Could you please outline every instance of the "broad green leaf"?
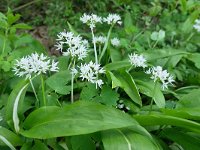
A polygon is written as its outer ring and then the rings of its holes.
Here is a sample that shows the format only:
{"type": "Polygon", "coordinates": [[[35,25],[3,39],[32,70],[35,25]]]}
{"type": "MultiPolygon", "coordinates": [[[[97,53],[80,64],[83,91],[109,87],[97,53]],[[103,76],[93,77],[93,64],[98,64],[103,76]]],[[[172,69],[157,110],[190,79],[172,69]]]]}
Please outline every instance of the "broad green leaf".
{"type": "Polygon", "coordinates": [[[75,136],[72,136],[70,139],[70,140],[72,147],[73,150],[96,150],[96,147],[94,141],[90,135],[79,135],[75,136]]]}
{"type": "Polygon", "coordinates": [[[71,89],[72,88],[68,85],[67,85],[71,79],[71,75],[69,71],[67,70],[65,71],[61,71],[57,73],[56,73],[50,77],[46,80],[46,84],[52,89],[56,91],[54,92],[58,92],[57,93],[65,95],[65,94],[69,94],[69,93],[71,89]]]}
{"type": "Polygon", "coordinates": [[[154,62],[158,59],[168,58],[169,57],[177,55],[183,55],[183,56],[189,53],[184,50],[180,49],[167,48],[169,49],[157,49],[145,51],[143,54],[148,61],[154,61],[154,62]]]}
{"type": "Polygon", "coordinates": [[[105,66],[105,69],[110,71],[115,70],[117,70],[123,68],[131,67],[131,66],[130,62],[126,61],[118,61],[110,63],[105,66]]]}
{"type": "Polygon", "coordinates": [[[146,115],[134,115],[133,118],[134,118],[143,126],[161,125],[171,125],[179,127],[185,128],[189,130],[194,131],[198,133],[200,133],[200,124],[196,122],[181,118],[167,115],[161,114],[150,114],[146,115]]]}
{"type": "Polygon", "coordinates": [[[6,119],[8,124],[12,127],[14,122],[14,127],[16,131],[19,131],[19,122],[18,113],[17,108],[18,110],[18,104],[20,100],[21,102],[24,98],[26,90],[28,83],[28,81],[23,80],[17,84],[11,93],[8,99],[8,101],[6,107],[6,119]]]}
{"type": "Polygon", "coordinates": [[[32,29],[32,27],[24,23],[19,23],[12,26],[13,27],[19,29],[32,29]]]}
{"type": "Polygon", "coordinates": [[[179,108],[193,108],[198,107],[199,109],[200,105],[200,89],[194,89],[196,90],[192,90],[189,94],[185,95],[182,97],[181,97],[177,103],[176,107],[179,108]]]}
{"type": "Polygon", "coordinates": [[[98,90],[96,89],[96,85],[91,83],[87,83],[87,85],[86,86],[82,88],[82,90],[80,94],[80,98],[78,99],[83,100],[88,100],[86,101],[90,100],[89,101],[91,100],[98,95],[98,90]]]}
{"type": "Polygon", "coordinates": [[[112,106],[116,106],[117,102],[119,99],[119,94],[113,90],[112,89],[111,87],[107,86],[103,86],[102,91],[100,97],[101,95],[101,101],[100,102],[105,104],[108,105],[112,106]]]}
{"type": "Polygon", "coordinates": [[[102,132],[102,140],[105,150],[142,150],[159,150],[159,148],[154,143],[153,144],[149,138],[143,135],[139,134],[127,129],[121,129],[123,130],[117,129],[113,129],[115,130],[107,130],[102,132]]]}
{"type": "Polygon", "coordinates": [[[167,115],[174,116],[187,119],[196,120],[200,120],[200,107],[195,107],[193,108],[185,108],[169,109],[163,109],[162,111],[167,115]]]}
{"type": "Polygon", "coordinates": [[[161,133],[161,137],[164,137],[173,141],[179,144],[186,150],[199,150],[200,146],[200,139],[194,137],[184,132],[179,131],[176,129],[170,128],[166,128],[168,129],[164,129],[161,133]]]}
{"type": "Polygon", "coordinates": [[[45,107],[40,108],[31,113],[25,120],[23,126],[25,130],[20,132],[23,136],[31,138],[36,138],[43,139],[64,136],[69,136],[85,134],[91,133],[104,130],[110,129],[121,128],[131,126],[137,128],[142,128],[133,118],[126,114],[122,112],[111,107],[106,106],[96,103],[85,101],[79,101],[67,106],[63,108],[55,107],[51,106],[45,107]],[[53,132],[48,132],[53,130],[53,132]]]}
{"type": "Polygon", "coordinates": [[[113,83],[112,87],[116,87],[118,86],[122,88],[133,101],[141,106],[142,106],[142,101],[135,83],[132,77],[128,72],[124,71],[124,72],[117,73],[113,73],[109,72],[113,83]]]}
{"type": "Polygon", "coordinates": [[[198,69],[200,69],[200,54],[198,53],[191,53],[193,54],[189,54],[186,58],[193,62],[198,69]]]}
{"type": "MultiPolygon", "coordinates": [[[[23,144],[23,140],[17,135],[11,131],[5,128],[0,126],[0,136],[3,137],[10,143],[14,146],[21,146],[23,144]]],[[[1,137],[0,140],[0,145],[5,145],[5,142],[1,140],[3,139],[1,137]]]]}
{"type": "Polygon", "coordinates": [[[150,97],[152,97],[156,104],[159,108],[164,108],[165,106],[165,100],[164,96],[162,92],[159,84],[156,84],[156,86],[154,90],[155,83],[153,82],[143,81],[139,80],[135,80],[138,87],[141,93],[142,93],[150,97]],[[155,92],[152,91],[156,90],[155,91],[155,92]]]}
{"type": "Polygon", "coordinates": [[[49,148],[42,142],[38,140],[35,140],[35,142],[31,149],[32,150],[49,150],[49,148]]]}

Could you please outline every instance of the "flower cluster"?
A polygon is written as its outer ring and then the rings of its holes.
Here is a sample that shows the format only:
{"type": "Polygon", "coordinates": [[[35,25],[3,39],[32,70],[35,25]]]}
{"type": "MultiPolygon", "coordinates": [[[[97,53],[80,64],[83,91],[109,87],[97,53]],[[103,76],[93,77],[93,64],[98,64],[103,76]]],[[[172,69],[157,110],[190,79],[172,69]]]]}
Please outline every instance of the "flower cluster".
{"type": "Polygon", "coordinates": [[[22,58],[20,60],[16,60],[16,64],[14,65],[13,70],[17,76],[22,77],[31,78],[33,74],[34,75],[38,75],[42,73],[44,73],[44,74],[48,71],[57,72],[59,68],[57,67],[58,63],[58,62],[53,61],[55,60],[50,61],[50,58],[46,56],[44,56],[44,54],[32,53],[32,54],[22,58]]]}
{"type": "Polygon", "coordinates": [[[120,40],[118,38],[115,38],[111,39],[111,44],[114,46],[118,47],[120,44],[120,40]]]}
{"type": "Polygon", "coordinates": [[[92,83],[95,83],[96,85],[96,89],[97,87],[98,85],[101,89],[101,87],[103,83],[104,82],[100,79],[98,79],[98,74],[102,74],[106,72],[105,71],[103,68],[101,68],[99,64],[94,63],[91,61],[87,64],[81,64],[81,66],[79,66],[80,70],[80,76],[82,79],[82,80],[86,79],[88,81],[92,83]]]}
{"type": "Polygon", "coordinates": [[[172,83],[174,82],[173,76],[168,73],[167,70],[162,70],[164,69],[160,66],[155,66],[157,67],[153,67],[146,71],[147,74],[151,74],[151,76],[152,74],[151,79],[155,80],[153,81],[156,82],[158,80],[162,82],[162,89],[165,90],[163,89],[168,88],[168,84],[172,84],[173,85],[172,83]]]}
{"type": "Polygon", "coordinates": [[[196,25],[195,23],[193,26],[198,32],[200,32],[200,19],[196,19],[195,21],[196,25]]]}
{"type": "Polygon", "coordinates": [[[120,25],[122,24],[121,17],[117,14],[110,14],[106,17],[101,17],[94,14],[88,15],[84,13],[82,17],[80,17],[80,19],[84,24],[88,24],[92,30],[94,28],[97,26],[94,24],[99,23],[100,23],[104,22],[110,25],[118,24],[120,25]]]}
{"type": "Polygon", "coordinates": [[[110,14],[105,18],[103,18],[103,21],[110,25],[114,24],[118,23],[117,24],[121,25],[122,24],[121,17],[117,14],[110,14]]]}
{"type": "Polygon", "coordinates": [[[101,44],[104,44],[106,42],[107,38],[104,36],[97,36],[99,37],[94,37],[93,41],[94,40],[93,42],[101,44]]]}
{"type": "Polygon", "coordinates": [[[71,32],[67,32],[63,31],[65,32],[61,32],[57,35],[58,39],[57,37],[57,42],[55,46],[58,48],[55,50],[59,50],[64,53],[62,54],[65,56],[71,55],[73,57],[78,57],[79,60],[81,60],[87,56],[88,41],[87,40],[83,40],[79,35],[77,36],[76,36],[71,32]],[[65,47],[65,52],[63,52],[63,50],[65,47]]]}
{"type": "Polygon", "coordinates": [[[80,19],[84,24],[88,24],[92,30],[94,28],[97,26],[94,24],[98,23],[102,23],[102,18],[94,14],[88,15],[84,13],[82,17],[80,17],[80,19]]]}
{"type": "Polygon", "coordinates": [[[143,55],[139,55],[134,53],[129,55],[129,59],[130,63],[136,67],[143,67],[143,68],[147,67],[146,60],[144,56],[143,55]]]}

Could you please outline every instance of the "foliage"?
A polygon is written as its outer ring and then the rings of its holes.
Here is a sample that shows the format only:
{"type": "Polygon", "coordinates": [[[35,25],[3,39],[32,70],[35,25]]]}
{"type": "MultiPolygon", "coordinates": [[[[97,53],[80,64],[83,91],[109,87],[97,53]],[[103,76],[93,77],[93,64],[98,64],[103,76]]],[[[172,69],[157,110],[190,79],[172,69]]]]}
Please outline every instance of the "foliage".
{"type": "MultiPolygon", "coordinates": [[[[30,25],[19,23],[20,15],[13,13],[9,8],[6,14],[0,13],[0,118],[0,149],[17,149],[26,150],[30,149],[79,150],[92,150],[96,149],[107,150],[141,150],[174,150],[178,149],[193,150],[198,150],[200,146],[200,81],[199,71],[200,67],[199,41],[200,33],[192,27],[199,17],[200,3],[194,0],[166,1],[123,1],[119,0],[113,1],[97,1],[93,4],[88,1],[79,1],[75,2],[69,1],[51,1],[47,4],[51,9],[45,10],[47,15],[54,13],[55,17],[47,17],[44,21],[54,33],[58,33],[54,49],[60,54],[56,56],[51,56],[52,61],[44,59],[47,68],[52,65],[58,64],[59,71],[51,74],[51,69],[43,71],[36,64],[24,70],[37,69],[27,77],[18,77],[12,71],[17,61],[26,59],[33,53],[38,53],[41,59],[48,54],[43,45],[23,30],[31,30],[30,25]],[[122,17],[111,14],[114,19],[109,22],[109,15],[112,11],[118,13],[122,17]],[[82,6],[87,6],[82,12],[76,13],[82,6]],[[97,17],[102,15],[103,21],[97,17]],[[91,15],[91,12],[99,16],[91,15]],[[88,13],[83,15],[84,11],[88,13]]],[[[37,24],[37,18],[30,23],[37,24]]],[[[43,5],[39,0],[37,6],[43,5]]],[[[18,1],[15,5],[22,3],[18,1]]]]}

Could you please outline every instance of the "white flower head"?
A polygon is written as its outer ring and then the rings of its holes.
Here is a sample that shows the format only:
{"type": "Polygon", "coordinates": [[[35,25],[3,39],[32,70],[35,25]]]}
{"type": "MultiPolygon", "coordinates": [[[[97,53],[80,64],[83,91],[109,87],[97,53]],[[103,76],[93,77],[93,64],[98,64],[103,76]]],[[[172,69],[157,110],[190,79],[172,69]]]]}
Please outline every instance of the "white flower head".
{"type": "Polygon", "coordinates": [[[95,28],[96,27],[96,23],[102,23],[102,18],[98,16],[95,14],[93,14],[89,15],[84,13],[82,17],[80,17],[80,21],[84,23],[85,24],[89,25],[91,29],[95,28]]]}
{"type": "Polygon", "coordinates": [[[106,42],[107,38],[104,36],[97,36],[99,37],[94,37],[93,41],[94,40],[93,42],[100,44],[104,44],[106,42]]]}
{"type": "Polygon", "coordinates": [[[195,22],[196,23],[192,26],[199,32],[200,32],[200,19],[196,19],[195,22]]]}
{"type": "Polygon", "coordinates": [[[143,55],[139,55],[134,53],[129,55],[129,59],[130,63],[136,67],[143,67],[143,68],[147,67],[146,60],[144,56],[143,55]]]}
{"type": "Polygon", "coordinates": [[[46,74],[47,71],[57,72],[59,68],[58,67],[58,62],[56,62],[53,60],[51,61],[49,57],[45,56],[44,54],[32,53],[32,54],[22,58],[20,60],[16,60],[16,62],[13,68],[13,70],[17,76],[22,77],[30,78],[34,75],[38,75],[42,73],[46,74]]]}
{"type": "Polygon", "coordinates": [[[164,89],[168,88],[169,83],[170,84],[173,85],[173,82],[175,82],[172,75],[171,75],[166,71],[168,70],[162,70],[164,69],[160,66],[158,66],[150,68],[147,72],[146,70],[146,74],[151,74],[151,79],[153,79],[155,83],[157,80],[161,81],[162,85],[162,89],[164,90],[164,89]]]}
{"type": "Polygon", "coordinates": [[[103,18],[103,21],[110,25],[116,24],[116,23],[120,25],[122,24],[121,17],[117,14],[109,14],[107,17],[103,18]]]}
{"type": "Polygon", "coordinates": [[[78,35],[79,36],[75,36],[72,32],[68,32],[62,31],[64,32],[60,32],[57,36],[58,37],[57,40],[57,44],[54,46],[58,47],[55,49],[61,51],[64,56],[68,56],[69,55],[73,57],[77,57],[79,61],[80,60],[81,60],[87,56],[87,51],[88,45],[89,45],[87,40],[83,39],[82,38],[82,37],[78,35]]]}
{"type": "Polygon", "coordinates": [[[119,39],[115,37],[116,38],[111,39],[111,43],[112,45],[117,47],[120,46],[120,40],[119,39]]]}
{"type": "Polygon", "coordinates": [[[91,61],[87,64],[81,64],[81,66],[79,66],[80,70],[80,76],[82,79],[82,80],[86,79],[88,81],[92,83],[95,83],[96,84],[96,88],[99,87],[101,88],[102,84],[103,86],[103,81],[100,79],[98,79],[98,75],[101,74],[105,73],[105,70],[99,66],[101,65],[99,64],[94,63],[91,61]]]}

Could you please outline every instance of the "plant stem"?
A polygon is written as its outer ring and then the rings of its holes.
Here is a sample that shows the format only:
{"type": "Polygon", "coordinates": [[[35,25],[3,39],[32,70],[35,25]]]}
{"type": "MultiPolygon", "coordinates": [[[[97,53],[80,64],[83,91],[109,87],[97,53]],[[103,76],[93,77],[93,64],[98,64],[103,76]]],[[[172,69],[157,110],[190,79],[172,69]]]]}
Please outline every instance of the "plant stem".
{"type": "Polygon", "coordinates": [[[41,73],[41,77],[42,91],[43,101],[43,105],[46,106],[47,105],[45,93],[45,89],[44,80],[42,75],[41,73]]]}
{"type": "Polygon", "coordinates": [[[32,82],[32,80],[33,79],[29,78],[30,83],[34,93],[36,100],[37,104],[39,101],[39,100],[35,90],[34,86],[32,82]]]}
{"type": "Polygon", "coordinates": [[[157,79],[154,85],[152,98],[150,103],[150,107],[149,114],[151,113],[153,105],[153,103],[155,96],[155,92],[158,80],[157,79]]]}
{"type": "MultiPolygon", "coordinates": [[[[72,73],[71,80],[71,103],[75,102],[74,101],[74,96],[72,95],[74,95],[73,91],[74,85],[74,73],[72,73]]],[[[73,65],[72,67],[74,68],[75,64],[75,60],[74,58],[73,65]]]]}
{"type": "Polygon", "coordinates": [[[100,62],[105,53],[106,49],[107,49],[109,40],[111,33],[112,29],[114,25],[112,25],[109,30],[106,38],[106,42],[103,48],[102,52],[100,56],[99,61],[100,62]]]}
{"type": "Polygon", "coordinates": [[[91,27],[92,38],[94,47],[95,59],[95,63],[98,64],[98,58],[97,54],[96,45],[94,38],[95,38],[94,33],[92,28],[91,27]]]}

